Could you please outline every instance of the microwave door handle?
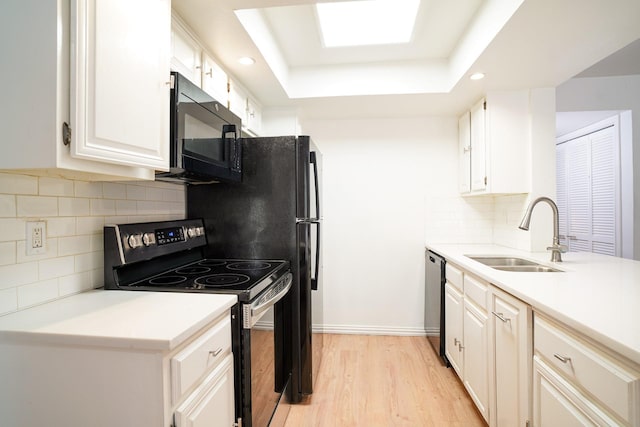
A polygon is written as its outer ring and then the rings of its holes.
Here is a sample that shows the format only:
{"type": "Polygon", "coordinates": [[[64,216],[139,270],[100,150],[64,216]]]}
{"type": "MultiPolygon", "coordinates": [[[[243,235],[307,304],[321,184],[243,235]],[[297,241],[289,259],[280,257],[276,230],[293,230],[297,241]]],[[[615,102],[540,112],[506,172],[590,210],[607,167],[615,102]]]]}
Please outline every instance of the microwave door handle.
{"type": "Polygon", "coordinates": [[[227,139],[227,134],[233,132],[234,135],[233,138],[235,141],[237,138],[237,128],[235,124],[224,124],[222,128],[222,137],[223,139],[227,139]]]}

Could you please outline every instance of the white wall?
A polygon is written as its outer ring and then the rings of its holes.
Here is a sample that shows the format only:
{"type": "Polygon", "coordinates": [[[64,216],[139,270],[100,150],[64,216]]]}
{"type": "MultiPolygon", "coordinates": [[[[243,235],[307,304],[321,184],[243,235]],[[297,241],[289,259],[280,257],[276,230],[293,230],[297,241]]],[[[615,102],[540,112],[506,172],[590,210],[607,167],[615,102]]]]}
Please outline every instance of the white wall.
{"type": "Polygon", "coordinates": [[[113,182],[97,183],[12,174],[0,173],[0,315],[19,310],[103,285],[103,228],[105,224],[163,220],[185,218],[185,187],[169,183],[137,182],[117,183],[113,182]],[[25,248],[26,222],[33,220],[44,221],[46,225],[46,253],[27,257],[25,248]]]}
{"type": "Polygon", "coordinates": [[[493,207],[491,198],[463,199],[458,195],[457,120],[454,116],[399,119],[321,120],[302,122],[303,133],[311,135],[323,153],[324,241],[324,330],[330,332],[397,334],[424,334],[424,265],[425,241],[486,243],[491,241],[491,219],[493,207]]]}
{"type": "MultiPolygon", "coordinates": [[[[632,128],[633,138],[633,171],[640,171],[640,74],[631,76],[576,78],[572,79],[559,86],[556,91],[556,107],[558,112],[585,111],[612,110],[630,110],[633,123],[632,128]]],[[[640,173],[634,173],[633,182],[633,205],[634,219],[640,210],[640,173]]],[[[634,258],[640,261],[640,227],[634,226],[634,258]]]]}

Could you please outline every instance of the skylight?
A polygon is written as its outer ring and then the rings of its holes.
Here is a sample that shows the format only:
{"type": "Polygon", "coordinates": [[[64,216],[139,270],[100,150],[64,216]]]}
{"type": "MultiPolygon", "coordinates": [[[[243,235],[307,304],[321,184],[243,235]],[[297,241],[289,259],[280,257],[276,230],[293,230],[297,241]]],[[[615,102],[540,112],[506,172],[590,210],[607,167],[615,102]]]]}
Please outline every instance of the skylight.
{"type": "Polygon", "coordinates": [[[358,1],[323,3],[317,3],[316,7],[322,36],[325,47],[336,47],[408,43],[411,39],[420,0],[362,0],[358,1]]]}

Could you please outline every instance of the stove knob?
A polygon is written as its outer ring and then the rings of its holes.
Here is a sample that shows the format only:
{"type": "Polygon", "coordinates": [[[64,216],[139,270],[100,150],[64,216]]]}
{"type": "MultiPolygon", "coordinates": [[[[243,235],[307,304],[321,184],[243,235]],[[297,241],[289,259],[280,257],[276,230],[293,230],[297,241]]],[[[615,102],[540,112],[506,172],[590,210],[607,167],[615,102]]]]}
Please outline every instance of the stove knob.
{"type": "Polygon", "coordinates": [[[196,233],[196,229],[197,228],[191,227],[187,229],[187,234],[189,238],[193,238],[197,235],[196,233]]]}
{"type": "Polygon", "coordinates": [[[206,234],[205,233],[204,227],[197,227],[196,229],[196,233],[198,236],[202,236],[206,234]]]}
{"type": "Polygon", "coordinates": [[[141,246],[142,246],[143,242],[141,233],[136,235],[130,235],[127,240],[128,245],[131,249],[135,249],[141,246]]]}
{"type": "Polygon", "coordinates": [[[153,244],[155,244],[155,236],[154,234],[144,233],[142,236],[142,242],[145,246],[149,246],[153,244]]]}

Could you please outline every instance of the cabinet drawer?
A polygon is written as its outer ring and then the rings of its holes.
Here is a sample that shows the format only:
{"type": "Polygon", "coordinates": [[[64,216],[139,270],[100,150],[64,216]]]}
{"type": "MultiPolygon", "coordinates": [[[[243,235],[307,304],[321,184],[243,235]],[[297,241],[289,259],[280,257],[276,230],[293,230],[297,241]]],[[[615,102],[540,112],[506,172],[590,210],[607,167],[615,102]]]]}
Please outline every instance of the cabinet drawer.
{"type": "Polygon", "coordinates": [[[488,284],[481,281],[467,274],[464,277],[464,294],[466,298],[469,298],[475,302],[479,306],[486,310],[487,306],[488,290],[488,284]]]}
{"type": "Polygon", "coordinates": [[[181,397],[194,383],[214,366],[218,364],[231,350],[231,329],[230,316],[227,316],[208,330],[193,342],[180,352],[170,359],[170,363],[172,387],[172,400],[174,404],[178,402],[181,397]]]}
{"type": "Polygon", "coordinates": [[[461,291],[462,291],[463,287],[463,272],[459,269],[451,264],[447,263],[445,267],[445,275],[447,282],[451,283],[454,287],[461,291]]]}
{"type": "Polygon", "coordinates": [[[534,326],[534,348],[537,354],[544,358],[550,365],[577,386],[603,403],[608,409],[627,422],[635,426],[640,422],[638,411],[640,404],[640,380],[637,372],[633,372],[591,345],[574,336],[569,332],[536,316],[534,326]]]}

